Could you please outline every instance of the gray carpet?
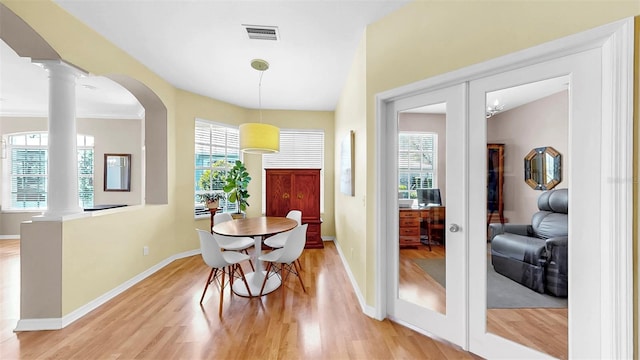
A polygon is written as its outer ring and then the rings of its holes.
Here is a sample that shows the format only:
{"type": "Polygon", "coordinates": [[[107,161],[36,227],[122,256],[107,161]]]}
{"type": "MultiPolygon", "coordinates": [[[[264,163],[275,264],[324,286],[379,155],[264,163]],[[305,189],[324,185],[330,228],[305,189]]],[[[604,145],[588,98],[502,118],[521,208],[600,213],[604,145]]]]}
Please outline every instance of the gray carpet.
{"type": "MultiPolygon", "coordinates": [[[[491,309],[502,308],[567,308],[567,299],[538,293],[506,277],[495,272],[489,260],[487,266],[488,290],[487,307],[491,309]]],[[[446,288],[445,263],[445,258],[439,259],[414,259],[417,265],[442,286],[446,288]]]]}

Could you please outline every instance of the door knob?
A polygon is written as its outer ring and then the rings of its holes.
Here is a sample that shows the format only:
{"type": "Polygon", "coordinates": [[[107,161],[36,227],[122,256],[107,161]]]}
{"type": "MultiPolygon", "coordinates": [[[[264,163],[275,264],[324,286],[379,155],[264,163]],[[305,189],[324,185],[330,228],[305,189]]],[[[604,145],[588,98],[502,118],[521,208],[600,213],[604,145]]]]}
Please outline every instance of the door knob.
{"type": "Polygon", "coordinates": [[[449,228],[449,231],[452,232],[458,232],[460,230],[460,226],[454,223],[452,223],[449,228]]]}

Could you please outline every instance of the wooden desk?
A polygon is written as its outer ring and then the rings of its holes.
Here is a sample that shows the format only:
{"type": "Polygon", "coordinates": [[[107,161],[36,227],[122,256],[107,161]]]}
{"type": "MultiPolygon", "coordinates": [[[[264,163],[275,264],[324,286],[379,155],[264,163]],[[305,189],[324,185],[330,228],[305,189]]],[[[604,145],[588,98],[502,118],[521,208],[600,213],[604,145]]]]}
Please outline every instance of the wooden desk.
{"type": "Polygon", "coordinates": [[[400,248],[411,247],[416,247],[420,245],[421,233],[421,229],[426,228],[431,216],[431,209],[443,209],[446,207],[431,207],[429,208],[403,208],[399,209],[399,244],[400,248]]]}
{"type": "MultiPolygon", "coordinates": [[[[259,294],[266,274],[259,258],[261,254],[262,240],[263,236],[284,232],[294,228],[299,224],[295,220],[284,217],[257,217],[255,218],[247,218],[224,222],[213,226],[212,231],[217,234],[238,237],[252,236],[255,240],[254,263],[256,267],[255,272],[244,274],[252,294],[249,294],[243,282],[234,282],[232,289],[236,294],[247,297],[259,294]]],[[[280,286],[281,281],[278,276],[273,276],[268,279],[262,294],[266,294],[275,290],[280,286]]]]}

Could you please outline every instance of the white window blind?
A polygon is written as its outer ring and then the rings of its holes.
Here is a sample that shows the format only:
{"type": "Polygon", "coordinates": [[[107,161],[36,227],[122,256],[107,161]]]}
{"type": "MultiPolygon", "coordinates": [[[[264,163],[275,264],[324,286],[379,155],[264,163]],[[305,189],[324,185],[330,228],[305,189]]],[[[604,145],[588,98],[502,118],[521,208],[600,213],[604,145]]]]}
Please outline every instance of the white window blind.
{"type": "Polygon", "coordinates": [[[262,198],[262,211],[266,212],[266,203],[265,199],[266,187],[266,174],[264,169],[273,169],[277,168],[294,169],[320,169],[320,202],[321,212],[324,212],[324,130],[280,129],[280,149],[279,153],[273,154],[264,154],[262,161],[263,165],[262,198]]]}
{"type": "Polygon", "coordinates": [[[324,131],[289,130],[281,129],[280,132],[280,153],[263,155],[263,168],[310,168],[323,169],[324,161],[324,131]]]}
{"type": "MultiPolygon", "coordinates": [[[[209,214],[209,210],[204,205],[199,197],[200,194],[217,192],[221,192],[224,184],[224,179],[228,170],[232,167],[236,160],[242,160],[239,148],[239,132],[237,127],[221,124],[199,119],[196,119],[195,126],[195,169],[194,200],[195,216],[209,214]]],[[[230,204],[223,200],[219,206],[225,211],[236,211],[235,203],[230,204]]]]}
{"type": "MultiPolygon", "coordinates": [[[[12,134],[7,135],[8,145],[7,151],[9,167],[9,171],[5,173],[5,180],[11,185],[4,191],[9,191],[3,198],[3,209],[13,209],[42,210],[47,208],[48,156],[48,133],[44,132],[12,134]]],[[[80,207],[92,207],[94,200],[94,140],[93,136],[77,135],[78,185],[80,207]]]]}
{"type": "Polygon", "coordinates": [[[413,132],[400,132],[398,146],[398,172],[399,198],[404,199],[416,198],[417,194],[416,189],[423,188],[432,188],[437,187],[436,179],[437,167],[437,134],[433,133],[413,132]]]}

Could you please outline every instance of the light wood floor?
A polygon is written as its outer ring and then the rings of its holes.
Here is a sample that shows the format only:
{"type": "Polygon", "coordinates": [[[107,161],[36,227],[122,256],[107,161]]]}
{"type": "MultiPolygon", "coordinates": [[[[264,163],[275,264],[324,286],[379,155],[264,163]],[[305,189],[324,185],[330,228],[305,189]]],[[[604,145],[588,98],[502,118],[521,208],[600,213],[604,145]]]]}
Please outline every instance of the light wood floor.
{"type": "MultiPolygon", "coordinates": [[[[488,309],[487,314],[487,328],[489,332],[511,340],[561,359],[568,359],[567,347],[568,341],[568,309],[533,308],[533,309],[488,309]]],[[[433,310],[445,313],[445,295],[444,288],[423,271],[412,259],[419,258],[441,258],[445,256],[444,246],[432,246],[432,252],[425,245],[417,248],[401,249],[400,254],[400,297],[406,300],[433,310]]]]}
{"type": "Polygon", "coordinates": [[[288,279],[284,299],[280,290],[259,299],[225,295],[222,320],[218,316],[218,293],[216,288],[210,289],[202,307],[198,304],[208,271],[201,258],[196,256],[175,261],[156,273],[64,329],[51,331],[13,333],[19,314],[19,241],[0,241],[1,277],[0,359],[202,359],[290,359],[477,359],[477,357],[388,321],[377,321],[363,314],[333,243],[327,241],[325,249],[304,251],[302,261],[307,292],[303,292],[296,278],[288,279]]]}

